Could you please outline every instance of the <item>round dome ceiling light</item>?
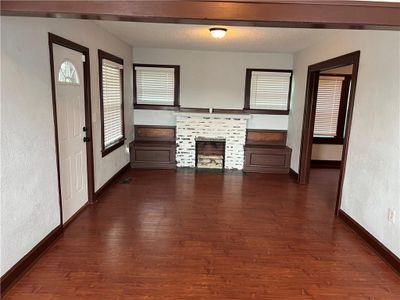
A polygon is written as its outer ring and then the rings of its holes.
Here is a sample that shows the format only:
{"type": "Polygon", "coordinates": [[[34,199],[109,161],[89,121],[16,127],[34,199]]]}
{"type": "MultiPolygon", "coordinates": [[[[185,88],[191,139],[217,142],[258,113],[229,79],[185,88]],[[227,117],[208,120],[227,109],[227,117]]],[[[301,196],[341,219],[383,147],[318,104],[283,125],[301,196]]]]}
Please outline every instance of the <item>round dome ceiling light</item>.
{"type": "Polygon", "coordinates": [[[221,39],[226,35],[227,29],[225,28],[217,27],[213,27],[215,28],[210,28],[209,30],[212,36],[217,39],[221,39]]]}

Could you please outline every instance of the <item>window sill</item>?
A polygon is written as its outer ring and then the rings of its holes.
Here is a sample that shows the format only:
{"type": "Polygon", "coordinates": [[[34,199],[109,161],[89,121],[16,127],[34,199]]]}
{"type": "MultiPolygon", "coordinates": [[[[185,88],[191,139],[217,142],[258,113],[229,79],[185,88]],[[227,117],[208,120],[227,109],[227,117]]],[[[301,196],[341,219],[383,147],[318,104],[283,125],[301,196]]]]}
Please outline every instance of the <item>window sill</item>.
{"type": "Polygon", "coordinates": [[[165,105],[159,105],[141,104],[134,104],[134,108],[136,109],[140,109],[157,110],[172,110],[174,111],[179,110],[179,106],[165,105]]]}
{"type": "Polygon", "coordinates": [[[325,137],[313,137],[313,144],[330,144],[343,145],[344,139],[342,138],[335,137],[331,138],[325,137]]]}
{"type": "Polygon", "coordinates": [[[125,138],[124,138],[112,145],[108,146],[108,148],[103,149],[102,152],[102,157],[104,157],[112,152],[123,145],[124,145],[125,141],[125,138]]]}
{"type": "Polygon", "coordinates": [[[244,109],[244,112],[251,114],[261,114],[278,115],[289,115],[289,110],[279,110],[261,109],[244,109]]]}

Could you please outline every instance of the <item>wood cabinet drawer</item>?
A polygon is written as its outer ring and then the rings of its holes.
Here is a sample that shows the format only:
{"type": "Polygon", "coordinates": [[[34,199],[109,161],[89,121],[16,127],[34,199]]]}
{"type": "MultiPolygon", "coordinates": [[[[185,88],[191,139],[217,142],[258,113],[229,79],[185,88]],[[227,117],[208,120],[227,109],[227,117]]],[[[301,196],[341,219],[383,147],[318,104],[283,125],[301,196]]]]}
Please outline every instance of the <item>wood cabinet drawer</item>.
{"type": "Polygon", "coordinates": [[[247,172],[274,173],[288,173],[290,167],[291,149],[285,146],[276,147],[270,146],[245,146],[245,160],[244,171],[247,172]]]}
{"type": "Polygon", "coordinates": [[[153,143],[149,142],[145,143],[138,143],[132,142],[130,148],[131,168],[143,168],[166,169],[175,169],[176,167],[175,155],[176,149],[176,145],[173,143],[153,143]]]}

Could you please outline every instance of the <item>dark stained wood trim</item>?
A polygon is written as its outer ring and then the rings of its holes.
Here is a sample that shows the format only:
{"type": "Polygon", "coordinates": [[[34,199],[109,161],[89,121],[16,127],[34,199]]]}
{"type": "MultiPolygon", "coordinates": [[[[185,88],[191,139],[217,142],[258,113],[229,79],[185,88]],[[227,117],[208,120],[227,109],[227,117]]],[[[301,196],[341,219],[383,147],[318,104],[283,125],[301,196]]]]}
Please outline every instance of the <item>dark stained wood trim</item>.
{"type": "Polygon", "coordinates": [[[63,223],[63,219],[62,200],[61,189],[60,166],[59,154],[58,131],[57,113],[56,104],[56,91],[55,82],[54,75],[55,77],[54,68],[53,42],[51,40],[55,39],[56,37],[49,33],[49,47],[50,69],[51,82],[52,92],[52,99],[53,113],[54,133],[56,156],[57,180],[59,200],[59,204],[60,224],[61,226],[63,223]]]}
{"type": "Polygon", "coordinates": [[[267,173],[284,174],[288,174],[290,170],[291,155],[292,149],[286,146],[270,145],[245,145],[244,149],[245,155],[245,159],[243,169],[244,172],[267,173]]]}
{"type": "Polygon", "coordinates": [[[289,175],[294,179],[297,181],[298,181],[298,173],[291,168],[289,170],[289,175]]]}
{"type": "MultiPolygon", "coordinates": [[[[231,109],[213,108],[212,113],[219,114],[242,114],[246,115],[253,114],[265,114],[284,115],[288,115],[290,111],[286,110],[281,111],[271,110],[258,110],[236,109],[231,109]]],[[[209,113],[209,108],[191,108],[185,107],[163,106],[153,105],[135,104],[134,108],[140,110],[140,109],[153,110],[169,110],[181,112],[204,113],[209,113]]]]}
{"type": "MultiPolygon", "coordinates": [[[[209,113],[209,109],[207,108],[194,108],[180,107],[179,110],[179,112],[183,112],[200,113],[209,113]]],[[[214,113],[214,110],[213,111],[214,113]]]]}
{"type": "Polygon", "coordinates": [[[17,1],[1,1],[1,15],[94,19],[151,22],[161,22],[199,24],[286,27],[319,28],[354,29],[378,29],[387,30],[400,28],[400,5],[396,3],[373,3],[353,1],[302,1],[298,0],[284,1],[280,0],[258,1],[111,1],[17,1]]]}
{"type": "Polygon", "coordinates": [[[316,103],[318,86],[318,73],[314,72],[314,73],[311,72],[309,67],[306,84],[306,90],[304,112],[302,130],[302,137],[300,150],[299,165],[299,175],[298,179],[300,184],[308,184],[310,165],[312,150],[313,134],[315,118],[316,103]]]}
{"type": "Polygon", "coordinates": [[[105,183],[95,192],[95,199],[97,200],[102,194],[117,178],[125,171],[129,168],[130,164],[129,162],[125,165],[115,174],[105,183]]]}
{"type": "Polygon", "coordinates": [[[338,186],[338,192],[335,213],[338,215],[341,203],[342,190],[346,166],[349,141],[350,134],[357,81],[360,55],[360,51],[356,51],[341,56],[318,63],[309,66],[308,70],[306,92],[301,145],[300,154],[299,179],[299,184],[307,184],[309,177],[312,149],[314,124],[315,120],[315,114],[318,84],[318,79],[320,72],[331,69],[348,65],[353,65],[350,93],[346,119],[345,137],[344,139],[342,155],[342,160],[338,186]]]}
{"type": "Polygon", "coordinates": [[[162,68],[172,68],[176,69],[176,68],[180,69],[180,65],[176,65],[162,64],[155,64],[139,63],[135,63],[134,62],[133,67],[145,67],[162,68]]]}
{"type": "Polygon", "coordinates": [[[49,50],[50,68],[52,93],[53,113],[55,136],[58,184],[59,194],[60,216],[60,224],[63,224],[62,215],[62,204],[61,193],[60,172],[59,151],[58,132],[57,111],[56,102],[56,91],[54,70],[53,47],[53,43],[82,53],[85,58],[85,62],[83,62],[84,74],[84,90],[85,112],[86,138],[89,140],[86,142],[87,162],[88,197],[88,200],[91,204],[94,200],[94,171],[93,152],[92,129],[91,111],[90,78],[90,61],[89,50],[88,48],[56,35],[51,33],[48,34],[49,50]]]}
{"type": "Polygon", "coordinates": [[[48,235],[33,248],[21,259],[9,270],[1,277],[1,295],[3,296],[33,265],[37,261],[54,243],[63,233],[63,225],[58,225],[55,229],[51,231],[48,235]]]}
{"type": "Polygon", "coordinates": [[[103,76],[102,78],[103,63],[102,63],[104,59],[108,60],[120,65],[124,65],[123,59],[99,49],[98,50],[99,77],[100,104],[100,108],[101,118],[100,117],[101,125],[101,133],[102,157],[107,155],[123,145],[125,140],[125,132],[124,109],[124,71],[123,67],[120,71],[121,79],[121,110],[122,108],[121,115],[122,137],[112,145],[105,147],[104,132],[104,109],[103,100],[104,102],[103,95],[103,76]]]}
{"type": "Polygon", "coordinates": [[[213,108],[213,113],[222,114],[248,114],[247,112],[242,109],[227,109],[213,108]]]}
{"type": "Polygon", "coordinates": [[[246,145],[275,145],[286,146],[287,138],[287,130],[282,130],[262,129],[246,129],[246,145]],[[260,142],[261,141],[255,141],[250,139],[249,137],[249,133],[257,133],[266,135],[271,134],[280,134],[282,137],[282,139],[277,141],[270,141],[266,142],[265,140],[260,142]]]}
{"type": "Polygon", "coordinates": [[[137,124],[135,125],[134,126],[134,137],[136,142],[141,141],[164,141],[175,142],[176,140],[176,126],[158,125],[143,125],[137,124]],[[168,129],[173,130],[173,137],[169,138],[170,137],[146,137],[140,136],[140,135],[138,131],[143,128],[154,129],[168,129]]]}
{"type": "Polygon", "coordinates": [[[347,108],[351,82],[351,75],[346,75],[344,80],[342,84],[341,98],[340,103],[339,111],[337,128],[336,137],[340,139],[344,139],[344,135],[346,120],[347,108]]]}
{"type": "Polygon", "coordinates": [[[165,110],[175,110],[179,109],[180,103],[180,65],[174,65],[152,64],[138,64],[134,63],[133,66],[133,99],[134,103],[133,104],[134,108],[139,109],[144,109],[165,110]],[[141,104],[137,104],[137,95],[136,76],[136,72],[135,67],[164,68],[174,68],[174,105],[163,105],[141,104]]]}
{"type": "Polygon", "coordinates": [[[357,222],[346,213],[343,210],[339,209],[338,217],[345,223],[356,233],[386,262],[400,275],[400,259],[384,245],[379,241],[357,222]]]}
{"type": "Polygon", "coordinates": [[[160,141],[134,141],[130,143],[130,154],[131,168],[136,168],[140,169],[144,168],[151,169],[176,169],[176,145],[175,141],[160,141]]]}
{"type": "Polygon", "coordinates": [[[344,135],[346,116],[349,92],[351,80],[351,75],[331,74],[321,74],[320,72],[320,76],[339,77],[344,77],[345,79],[343,80],[339,108],[339,112],[336,133],[336,137],[313,137],[313,143],[318,144],[343,144],[344,139],[344,135]]]}
{"type": "Polygon", "coordinates": [[[76,212],[71,216],[69,220],[68,220],[63,224],[63,228],[64,230],[80,215],[90,204],[91,203],[87,202],[76,212]]]}
{"type": "Polygon", "coordinates": [[[99,49],[98,50],[98,54],[101,59],[105,59],[113,62],[120,65],[124,66],[124,60],[121,58],[117,56],[103,50],[99,49]]]}
{"type": "MultiPolygon", "coordinates": [[[[179,107],[162,105],[157,105],[139,104],[134,104],[134,109],[154,110],[161,110],[174,111],[178,111],[179,109],[179,107]]],[[[134,90],[136,90],[135,87],[134,90]]],[[[134,96],[136,93],[135,91],[135,93],[134,96]]]]}
{"type": "Polygon", "coordinates": [[[265,114],[284,115],[288,115],[290,107],[290,102],[292,86],[293,72],[292,70],[280,69],[256,69],[246,68],[245,86],[244,105],[244,110],[249,113],[256,114],[265,114]],[[252,109],[250,106],[251,79],[252,71],[261,72],[269,72],[286,73],[290,73],[290,77],[289,90],[287,102],[287,109],[285,110],[258,109],[252,109]]]}
{"type": "Polygon", "coordinates": [[[110,153],[124,145],[126,139],[124,138],[122,139],[121,139],[117,142],[113,144],[106,148],[107,149],[102,150],[102,157],[104,157],[110,153]]]}
{"type": "Polygon", "coordinates": [[[341,145],[343,144],[344,138],[334,137],[331,138],[327,137],[313,137],[313,144],[326,144],[341,145]]]}
{"type": "Polygon", "coordinates": [[[311,160],[310,168],[323,168],[340,169],[341,167],[341,161],[333,160],[311,160]]]}
{"type": "Polygon", "coordinates": [[[248,114],[261,114],[278,115],[289,115],[289,110],[275,110],[257,109],[244,109],[244,112],[248,114]]]}
{"type": "MultiPolygon", "coordinates": [[[[185,107],[165,106],[153,105],[135,104],[134,108],[136,109],[157,110],[170,110],[180,112],[202,113],[209,113],[209,108],[191,108],[185,107]]],[[[252,113],[250,109],[250,111],[242,109],[231,109],[213,108],[213,112],[211,113],[218,114],[243,114],[247,115],[252,113]]],[[[258,113],[263,113],[262,110],[258,110],[254,113],[260,114],[258,113]]],[[[285,114],[287,113],[283,113],[281,114],[285,114]]]]}
{"type": "MultiPolygon", "coordinates": [[[[212,113],[219,114],[249,114],[248,112],[242,109],[229,109],[213,108],[212,113]]],[[[180,107],[178,111],[181,112],[204,113],[209,113],[209,108],[194,108],[180,107]]]]}

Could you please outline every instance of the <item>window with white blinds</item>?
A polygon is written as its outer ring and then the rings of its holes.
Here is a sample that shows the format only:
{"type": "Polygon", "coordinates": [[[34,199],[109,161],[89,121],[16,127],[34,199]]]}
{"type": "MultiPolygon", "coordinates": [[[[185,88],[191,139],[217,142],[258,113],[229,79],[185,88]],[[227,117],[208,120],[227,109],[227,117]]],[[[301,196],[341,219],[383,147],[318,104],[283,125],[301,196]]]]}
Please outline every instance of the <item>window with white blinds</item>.
{"type": "Polygon", "coordinates": [[[109,60],[112,58],[107,55],[106,58],[100,56],[101,66],[101,97],[103,141],[103,154],[115,146],[123,145],[124,141],[123,106],[123,63],[122,59],[109,60]]]}
{"type": "Polygon", "coordinates": [[[176,72],[179,72],[179,66],[144,66],[136,65],[134,68],[135,72],[136,82],[135,98],[136,104],[157,105],[174,106],[176,103],[176,99],[177,77],[178,79],[176,72]]]}
{"type": "Polygon", "coordinates": [[[334,76],[320,76],[318,88],[316,109],[314,131],[314,137],[337,137],[337,132],[339,113],[341,100],[343,80],[344,81],[346,77],[334,76]]]}
{"type": "Polygon", "coordinates": [[[250,92],[248,96],[250,109],[280,110],[288,110],[290,93],[292,71],[265,71],[251,70],[250,85],[250,92]]]}

